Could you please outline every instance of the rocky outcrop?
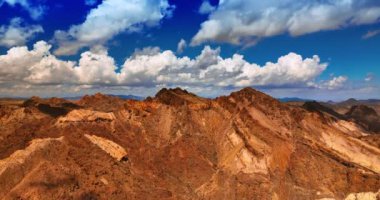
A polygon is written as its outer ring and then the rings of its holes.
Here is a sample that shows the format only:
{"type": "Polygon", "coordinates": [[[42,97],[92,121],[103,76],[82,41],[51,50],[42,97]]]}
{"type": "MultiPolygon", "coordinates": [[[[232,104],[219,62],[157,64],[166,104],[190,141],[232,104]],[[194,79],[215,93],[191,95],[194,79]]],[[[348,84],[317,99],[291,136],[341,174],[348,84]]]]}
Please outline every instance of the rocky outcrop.
{"type": "Polygon", "coordinates": [[[376,200],[380,199],[380,192],[364,192],[360,193],[353,193],[348,195],[345,199],[346,200],[376,200]]]}
{"type": "Polygon", "coordinates": [[[123,147],[112,141],[104,138],[93,135],[86,135],[88,134],[84,135],[94,144],[96,145],[111,156],[118,160],[119,161],[127,161],[128,159],[126,150],[123,147]]]}
{"type": "Polygon", "coordinates": [[[156,94],[155,99],[160,102],[164,104],[173,106],[192,105],[196,105],[196,104],[200,105],[207,106],[208,102],[207,100],[199,97],[185,90],[183,90],[179,88],[169,89],[163,88],[156,94]]]}
{"type": "Polygon", "coordinates": [[[322,139],[325,150],[330,150],[334,154],[342,159],[347,161],[351,163],[352,165],[356,165],[361,166],[375,173],[380,174],[380,157],[374,156],[372,155],[380,155],[380,149],[377,148],[357,139],[338,134],[322,133],[322,139]]]}
{"type": "Polygon", "coordinates": [[[68,123],[80,123],[93,122],[102,121],[111,122],[115,120],[115,116],[111,111],[110,113],[95,111],[91,110],[79,109],[78,110],[74,110],[70,112],[65,116],[61,117],[56,121],[61,124],[68,123]]]}

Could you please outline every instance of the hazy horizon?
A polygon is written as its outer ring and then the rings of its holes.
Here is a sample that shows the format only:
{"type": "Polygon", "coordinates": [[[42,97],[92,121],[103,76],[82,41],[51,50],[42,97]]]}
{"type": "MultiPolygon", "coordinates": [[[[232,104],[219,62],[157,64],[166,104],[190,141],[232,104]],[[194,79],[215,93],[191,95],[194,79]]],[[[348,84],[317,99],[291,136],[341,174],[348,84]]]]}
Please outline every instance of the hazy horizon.
{"type": "MultiPolygon", "coordinates": [[[[50,95],[43,96],[39,96],[37,97],[49,99],[50,98],[63,98],[67,99],[78,98],[78,99],[86,95],[95,95],[96,93],[100,93],[105,95],[124,96],[131,96],[139,98],[144,99],[148,97],[154,97],[157,92],[163,88],[161,88],[151,95],[142,96],[133,94],[125,93],[127,94],[119,93],[106,93],[107,91],[102,92],[100,91],[95,91],[92,93],[74,94],[70,96],[63,96],[65,95],[59,96],[48,96],[50,95]]],[[[325,99],[311,98],[306,98],[294,96],[271,96],[274,98],[282,100],[285,99],[298,99],[303,100],[318,101],[329,102],[327,101],[340,102],[345,101],[350,99],[361,100],[380,100],[380,98],[362,98],[364,99],[352,97],[336,99],[335,100],[331,99],[325,99]]],[[[241,89],[240,87],[240,89],[232,90],[233,91],[223,93],[217,96],[197,95],[198,96],[205,98],[216,98],[216,97],[229,95],[230,93],[235,92],[241,89]]],[[[0,98],[21,99],[28,99],[37,95],[25,96],[1,96],[0,94],[0,98]]],[[[189,92],[193,92],[189,90],[189,92]]],[[[260,91],[262,90],[257,90],[260,91]]]]}

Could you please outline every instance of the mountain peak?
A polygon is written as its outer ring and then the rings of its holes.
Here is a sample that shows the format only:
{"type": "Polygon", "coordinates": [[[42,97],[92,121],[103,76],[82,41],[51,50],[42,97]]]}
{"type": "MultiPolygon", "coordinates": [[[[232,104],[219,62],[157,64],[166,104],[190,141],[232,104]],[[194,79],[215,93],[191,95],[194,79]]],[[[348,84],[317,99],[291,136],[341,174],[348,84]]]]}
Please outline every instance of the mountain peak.
{"type": "Polygon", "coordinates": [[[178,87],[174,88],[163,88],[159,91],[157,92],[156,97],[159,96],[164,95],[168,93],[172,93],[180,95],[185,95],[189,94],[193,95],[195,94],[190,93],[186,90],[178,87]]]}
{"type": "Polygon", "coordinates": [[[92,95],[86,95],[82,97],[82,98],[78,101],[83,102],[98,100],[104,100],[112,98],[118,98],[116,97],[110,96],[100,93],[96,93],[92,95]]]}
{"type": "Polygon", "coordinates": [[[268,95],[253,88],[249,87],[246,87],[236,92],[232,92],[229,96],[239,100],[242,99],[249,100],[247,101],[252,102],[259,103],[264,105],[271,104],[278,104],[279,102],[279,101],[272,97],[268,95]]]}
{"type": "Polygon", "coordinates": [[[24,107],[32,107],[37,105],[43,101],[40,97],[34,96],[32,96],[32,97],[24,101],[22,105],[24,107]]]}
{"type": "Polygon", "coordinates": [[[86,107],[90,107],[94,108],[98,110],[107,111],[111,111],[122,105],[123,103],[122,99],[119,98],[115,96],[111,96],[100,93],[97,93],[93,95],[86,95],[81,98],[78,102],[79,105],[86,107]]]}
{"type": "Polygon", "coordinates": [[[339,104],[344,105],[352,106],[353,105],[357,105],[361,103],[356,99],[354,98],[349,98],[351,99],[348,99],[344,101],[339,103],[339,104]]]}
{"type": "Polygon", "coordinates": [[[177,88],[170,89],[164,88],[159,91],[155,96],[155,99],[165,104],[169,105],[178,106],[190,104],[194,104],[205,103],[205,99],[201,98],[194,94],[189,92],[188,91],[177,87],[177,88]]]}
{"type": "Polygon", "coordinates": [[[241,96],[252,97],[252,96],[255,97],[265,98],[269,98],[273,99],[272,97],[251,87],[246,87],[236,92],[230,93],[233,94],[241,96]]]}
{"type": "Polygon", "coordinates": [[[345,101],[349,102],[356,102],[358,101],[354,98],[350,98],[345,101]]]}
{"type": "Polygon", "coordinates": [[[365,105],[355,105],[350,108],[350,109],[346,114],[346,115],[351,116],[368,116],[372,115],[373,116],[377,116],[377,112],[372,108],[365,105]]]}

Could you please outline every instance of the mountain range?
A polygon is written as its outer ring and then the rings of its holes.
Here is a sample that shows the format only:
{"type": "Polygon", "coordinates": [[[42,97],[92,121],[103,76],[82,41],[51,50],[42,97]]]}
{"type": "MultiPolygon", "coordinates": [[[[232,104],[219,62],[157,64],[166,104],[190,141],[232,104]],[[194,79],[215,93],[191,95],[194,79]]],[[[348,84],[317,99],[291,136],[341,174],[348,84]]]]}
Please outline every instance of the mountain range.
{"type": "Polygon", "coordinates": [[[0,196],[4,199],[258,199],[262,200],[303,199],[379,199],[380,177],[380,151],[379,116],[377,110],[367,105],[341,105],[315,102],[297,103],[285,103],[252,88],[245,88],[227,95],[211,99],[201,97],[179,88],[169,89],[163,88],[155,96],[140,100],[126,99],[104,94],[87,95],[76,100],[56,98],[45,99],[33,97],[24,101],[0,101],[0,196]]]}

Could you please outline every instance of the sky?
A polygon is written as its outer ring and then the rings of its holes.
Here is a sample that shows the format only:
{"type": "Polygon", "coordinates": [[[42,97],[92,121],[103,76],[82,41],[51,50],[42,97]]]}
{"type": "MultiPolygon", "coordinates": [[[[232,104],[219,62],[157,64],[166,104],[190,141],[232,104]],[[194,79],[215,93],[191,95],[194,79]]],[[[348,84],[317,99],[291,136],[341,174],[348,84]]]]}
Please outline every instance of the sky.
{"type": "Polygon", "coordinates": [[[61,97],[77,96],[99,92],[110,94],[131,94],[139,96],[151,96],[164,87],[180,87],[205,97],[225,95],[244,87],[252,87],[276,97],[295,97],[320,100],[343,100],[348,98],[367,99],[380,97],[380,0],[266,0],[128,0],[80,0],[74,1],[54,0],[0,0],[0,97],[56,96],[61,97]]]}

